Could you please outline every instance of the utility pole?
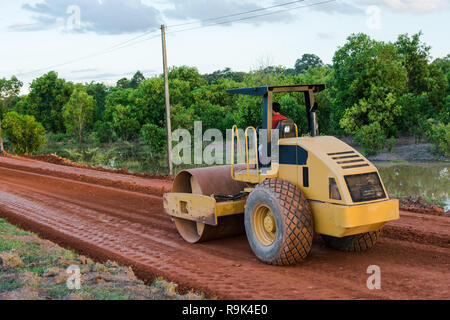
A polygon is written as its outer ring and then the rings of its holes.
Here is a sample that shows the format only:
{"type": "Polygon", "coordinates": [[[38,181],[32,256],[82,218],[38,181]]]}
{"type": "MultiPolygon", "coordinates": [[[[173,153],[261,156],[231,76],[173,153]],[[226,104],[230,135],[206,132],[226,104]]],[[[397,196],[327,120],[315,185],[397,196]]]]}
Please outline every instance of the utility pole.
{"type": "Polygon", "coordinates": [[[167,141],[167,152],[168,174],[173,176],[172,152],[172,142],[171,127],[170,104],[169,82],[168,79],[167,56],[166,45],[165,31],[165,27],[163,24],[161,27],[162,39],[163,61],[164,74],[165,92],[165,99],[166,119],[167,141]]]}

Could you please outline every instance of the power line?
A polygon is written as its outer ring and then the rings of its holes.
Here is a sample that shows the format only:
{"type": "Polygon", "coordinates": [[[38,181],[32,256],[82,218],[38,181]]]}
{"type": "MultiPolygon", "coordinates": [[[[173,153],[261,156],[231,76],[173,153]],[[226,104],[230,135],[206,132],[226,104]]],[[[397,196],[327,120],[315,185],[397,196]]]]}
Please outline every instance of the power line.
{"type": "Polygon", "coordinates": [[[303,2],[306,0],[296,0],[298,1],[287,2],[289,3],[284,3],[268,7],[260,8],[252,10],[245,12],[237,13],[219,17],[214,18],[210,18],[197,21],[169,26],[168,27],[172,28],[182,26],[190,25],[200,23],[202,23],[215,20],[221,20],[227,18],[243,15],[262,11],[268,10],[279,7],[285,6],[296,3],[303,2]]]}
{"type": "MultiPolygon", "coordinates": [[[[158,29],[153,29],[145,33],[123,42],[119,43],[101,51],[85,56],[74,59],[61,64],[53,65],[48,67],[37,69],[27,72],[17,74],[17,76],[21,76],[35,73],[60,67],[77,62],[96,57],[102,55],[110,53],[142,42],[142,41],[135,42],[135,40],[139,39],[160,30],[158,29]]],[[[151,37],[144,40],[148,40],[159,37],[158,35],[151,37]]]]}
{"type": "Polygon", "coordinates": [[[328,1],[324,1],[306,5],[301,6],[297,6],[292,8],[285,9],[258,15],[255,15],[248,17],[241,18],[233,20],[225,21],[207,25],[191,28],[169,32],[166,33],[168,34],[172,34],[177,33],[194,30],[220,25],[229,24],[235,22],[239,22],[252,19],[281,13],[293,10],[315,6],[330,3],[338,1],[336,0],[326,0],[328,1]]]}
{"type": "MultiPolygon", "coordinates": [[[[146,36],[160,30],[158,29],[154,29],[132,38],[126,41],[119,43],[101,51],[90,55],[71,60],[67,62],[55,65],[50,66],[45,68],[38,69],[23,73],[18,74],[17,76],[21,76],[55,68],[57,68],[80,61],[84,60],[105,54],[109,53],[128,47],[126,44],[130,43],[129,47],[130,46],[140,43],[141,42],[133,42],[146,36]]],[[[276,5],[269,7],[261,8],[245,12],[238,13],[214,18],[210,18],[195,22],[180,24],[167,27],[172,28],[182,26],[190,25],[198,23],[205,23],[203,22],[218,20],[241,15],[267,10],[278,7],[286,6],[292,4],[300,2],[304,2],[306,0],[299,0],[290,2],[276,5]]],[[[149,40],[155,38],[153,37],[142,40],[149,40]]],[[[179,32],[187,31],[189,30],[182,30],[179,32]]],[[[173,33],[172,31],[167,33],[173,33]]]]}
{"type": "MultiPolygon", "coordinates": [[[[110,53],[124,48],[138,44],[151,39],[159,38],[159,34],[148,38],[143,37],[160,30],[158,29],[153,29],[130,39],[112,46],[99,52],[86,56],[78,58],[59,64],[23,73],[17,74],[17,76],[21,76],[61,67],[77,62],[110,53]]],[[[203,25],[196,27],[167,32],[166,34],[174,34],[194,30],[216,26],[249,20],[262,17],[281,13],[293,10],[321,5],[334,2],[338,0],[328,0],[326,1],[318,2],[301,6],[298,6],[289,8],[246,17],[224,21],[216,22],[211,24],[203,25]]],[[[269,7],[261,8],[249,11],[215,18],[211,18],[189,23],[174,25],[171,28],[199,23],[203,23],[208,21],[221,20],[228,18],[267,10],[279,7],[287,6],[296,3],[303,2],[306,0],[298,0],[269,7]]]]}

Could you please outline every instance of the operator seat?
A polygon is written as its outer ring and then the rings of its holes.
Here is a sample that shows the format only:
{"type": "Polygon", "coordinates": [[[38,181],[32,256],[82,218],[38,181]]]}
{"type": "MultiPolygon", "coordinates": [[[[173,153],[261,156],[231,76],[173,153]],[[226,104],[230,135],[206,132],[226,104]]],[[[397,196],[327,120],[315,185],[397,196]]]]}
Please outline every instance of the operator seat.
{"type": "Polygon", "coordinates": [[[279,122],[276,129],[280,130],[279,131],[279,137],[280,139],[287,138],[296,138],[297,136],[296,127],[294,121],[291,119],[284,119],[279,122]]]}

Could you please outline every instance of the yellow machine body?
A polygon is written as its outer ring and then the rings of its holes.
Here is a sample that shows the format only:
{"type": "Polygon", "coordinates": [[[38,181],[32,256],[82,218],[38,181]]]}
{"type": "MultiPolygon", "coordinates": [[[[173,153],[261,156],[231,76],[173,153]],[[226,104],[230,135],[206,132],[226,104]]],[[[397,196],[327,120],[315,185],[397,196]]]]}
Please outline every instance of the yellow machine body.
{"type": "MultiPolygon", "coordinates": [[[[279,164],[277,177],[295,184],[299,187],[309,201],[313,216],[315,232],[322,234],[338,237],[379,230],[386,223],[399,218],[399,209],[398,200],[392,200],[388,198],[388,194],[379,176],[378,170],[362,155],[345,143],[335,137],[325,136],[281,139],[279,145],[300,147],[303,153],[297,153],[302,156],[307,152],[307,160],[302,162],[300,158],[296,161],[300,164],[279,164]],[[368,174],[374,174],[378,177],[384,196],[383,198],[374,200],[355,202],[352,198],[349,188],[344,177],[368,174]],[[330,179],[334,179],[340,195],[340,200],[330,198],[330,179]],[[304,176],[307,171],[308,178],[304,176]]],[[[279,154],[282,160],[283,155],[279,154]]]]}
{"type": "Polygon", "coordinates": [[[300,92],[305,94],[305,103],[311,137],[298,137],[299,128],[294,124],[290,130],[281,132],[290,132],[294,137],[278,139],[279,159],[273,160],[270,167],[263,167],[259,165],[257,129],[250,127],[245,130],[245,143],[241,144],[237,127],[233,126],[231,166],[205,168],[183,171],[175,179],[172,192],[164,195],[164,205],[166,213],[172,217],[178,230],[185,240],[193,243],[243,232],[243,215],[248,195],[258,184],[268,179],[277,178],[290,182],[299,187],[310,205],[313,217],[314,232],[340,238],[347,236],[379,230],[386,223],[399,218],[399,207],[398,200],[391,200],[382,182],[377,169],[362,155],[343,141],[331,136],[319,136],[316,116],[317,104],[314,100],[314,94],[325,90],[325,84],[303,85],[261,87],[227,90],[229,93],[263,97],[263,118],[262,129],[266,129],[268,143],[271,143],[272,118],[273,104],[272,97],[274,93],[300,92]],[[235,165],[235,137],[239,149],[241,164],[235,165]],[[250,144],[253,144],[254,150],[251,156],[250,144]],[[253,133],[253,138],[249,140],[249,133],[253,133]]]}
{"type": "MultiPolygon", "coordinates": [[[[255,168],[247,170],[245,166],[235,166],[227,169],[230,174],[234,173],[234,180],[245,183],[247,187],[241,184],[234,191],[250,191],[254,185],[270,178],[279,178],[290,182],[298,186],[309,201],[313,215],[314,231],[318,233],[338,237],[342,237],[355,234],[378,230],[386,223],[399,218],[399,209],[398,200],[390,200],[377,170],[366,158],[351,147],[337,138],[328,136],[279,139],[280,151],[280,162],[265,170],[260,169],[258,175],[255,168]],[[380,183],[384,197],[374,200],[354,202],[345,178],[349,176],[357,176],[365,174],[376,174],[380,183]],[[336,186],[339,191],[340,199],[330,199],[330,179],[334,179],[336,186]]],[[[213,194],[205,194],[195,191],[191,193],[181,192],[168,193],[164,197],[165,212],[173,217],[203,223],[210,226],[217,226],[219,217],[243,214],[245,207],[245,198],[234,201],[216,201],[213,194]]],[[[209,178],[215,180],[214,175],[209,178]]],[[[230,190],[227,194],[233,194],[230,190]]]]}

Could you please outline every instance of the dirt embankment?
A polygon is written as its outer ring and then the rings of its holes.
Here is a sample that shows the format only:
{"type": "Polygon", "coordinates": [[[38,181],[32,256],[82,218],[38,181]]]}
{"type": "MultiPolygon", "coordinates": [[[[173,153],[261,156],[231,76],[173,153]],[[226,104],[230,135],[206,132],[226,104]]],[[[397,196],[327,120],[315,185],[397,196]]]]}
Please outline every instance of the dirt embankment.
{"type": "MultiPolygon", "coordinates": [[[[93,169],[88,166],[68,162],[64,165],[56,164],[35,160],[29,158],[14,156],[6,154],[0,157],[0,166],[13,169],[36,173],[85,182],[133,191],[136,191],[148,194],[162,195],[171,190],[172,182],[170,178],[162,179],[141,177],[133,174],[120,174],[115,170],[107,170],[93,169]]],[[[53,159],[58,158],[49,157],[53,159]]]]}
{"type": "Polygon", "coordinates": [[[449,217],[450,215],[450,210],[445,211],[443,207],[432,203],[427,202],[425,198],[421,197],[413,197],[406,196],[397,198],[399,200],[399,204],[401,209],[402,210],[419,213],[424,214],[428,214],[440,216],[444,216],[449,217]]]}
{"type": "MultiPolygon", "coordinates": [[[[119,174],[129,175],[137,177],[153,179],[173,181],[174,177],[166,175],[155,175],[140,173],[133,173],[129,172],[127,168],[115,169],[106,168],[99,166],[93,166],[74,162],[66,158],[64,158],[54,154],[36,155],[30,155],[26,154],[22,157],[26,158],[46,162],[54,164],[67,166],[71,167],[80,168],[112,173],[119,174]]],[[[14,156],[8,155],[10,157],[14,156]]]]}
{"type": "Polygon", "coordinates": [[[151,184],[157,189],[163,187],[167,181],[146,179],[84,169],[61,166],[29,160],[10,159],[0,158],[0,173],[2,180],[0,187],[0,216],[26,229],[38,232],[42,237],[102,261],[114,260],[131,267],[140,278],[151,282],[156,277],[160,276],[180,285],[181,292],[194,288],[211,296],[232,299],[444,299],[449,298],[450,235],[450,220],[446,217],[401,211],[401,220],[391,222],[384,228],[381,238],[373,250],[362,253],[348,253],[331,250],[325,246],[320,236],[316,235],[310,255],[303,263],[292,267],[275,267],[262,264],[253,254],[244,235],[191,246],[181,239],[169,217],[164,214],[162,197],[143,192],[131,192],[123,188],[107,186],[95,182],[104,179],[134,180],[126,183],[151,184]],[[382,273],[382,290],[368,290],[367,285],[367,268],[372,265],[380,266],[382,273]],[[92,180],[88,182],[66,177],[62,178],[57,175],[68,170],[73,175],[90,175],[92,180]],[[54,173],[49,176],[43,169],[54,173]]]}

